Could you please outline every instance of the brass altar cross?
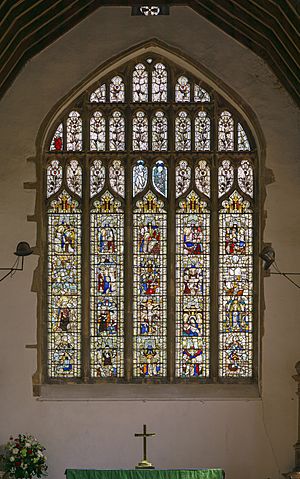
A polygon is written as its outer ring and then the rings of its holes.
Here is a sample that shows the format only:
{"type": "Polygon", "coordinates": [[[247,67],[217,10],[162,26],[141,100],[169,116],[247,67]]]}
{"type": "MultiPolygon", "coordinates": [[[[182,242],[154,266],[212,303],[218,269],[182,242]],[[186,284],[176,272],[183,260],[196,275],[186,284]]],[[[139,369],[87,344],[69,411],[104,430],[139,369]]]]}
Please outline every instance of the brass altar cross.
{"type": "Polygon", "coordinates": [[[139,469],[152,469],[156,468],[147,460],[147,437],[153,436],[156,434],[154,433],[147,433],[146,429],[146,425],[144,423],[143,428],[143,433],[135,433],[135,437],[143,437],[143,460],[139,462],[137,466],[134,468],[139,469]]]}

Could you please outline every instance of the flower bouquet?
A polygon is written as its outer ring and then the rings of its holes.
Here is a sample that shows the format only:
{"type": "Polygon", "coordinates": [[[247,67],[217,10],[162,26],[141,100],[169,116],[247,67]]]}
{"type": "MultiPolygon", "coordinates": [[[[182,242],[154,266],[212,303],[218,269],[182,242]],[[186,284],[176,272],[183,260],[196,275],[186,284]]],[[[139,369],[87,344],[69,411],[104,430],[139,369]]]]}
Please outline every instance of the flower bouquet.
{"type": "Polygon", "coordinates": [[[45,449],[33,436],[26,434],[20,434],[15,438],[11,437],[8,443],[4,447],[4,453],[1,458],[2,467],[6,476],[13,477],[17,479],[30,479],[36,476],[39,478],[43,476],[47,475],[47,466],[46,462],[47,458],[44,453],[45,449]]]}

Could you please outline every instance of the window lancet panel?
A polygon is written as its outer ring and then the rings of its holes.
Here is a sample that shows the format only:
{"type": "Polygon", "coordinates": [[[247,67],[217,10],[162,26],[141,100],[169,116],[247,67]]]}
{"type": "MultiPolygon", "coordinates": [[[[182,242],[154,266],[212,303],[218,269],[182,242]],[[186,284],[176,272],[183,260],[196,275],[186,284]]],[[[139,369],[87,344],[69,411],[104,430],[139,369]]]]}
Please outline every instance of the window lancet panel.
{"type": "Polygon", "coordinates": [[[254,380],[256,305],[253,293],[253,251],[258,235],[254,228],[257,212],[257,193],[254,188],[257,172],[256,150],[250,128],[228,101],[193,75],[154,53],[136,58],[105,76],[74,102],[55,124],[48,139],[44,176],[48,252],[45,256],[48,270],[47,330],[48,336],[46,377],[51,381],[130,382],[199,382],[234,382],[254,380]]]}

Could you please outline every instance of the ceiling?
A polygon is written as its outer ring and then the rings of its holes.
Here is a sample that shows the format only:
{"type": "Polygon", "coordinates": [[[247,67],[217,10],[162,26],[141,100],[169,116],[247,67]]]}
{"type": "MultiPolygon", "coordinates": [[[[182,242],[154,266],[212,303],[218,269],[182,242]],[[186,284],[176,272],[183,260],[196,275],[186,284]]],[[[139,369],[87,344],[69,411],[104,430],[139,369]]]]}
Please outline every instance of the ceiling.
{"type": "MultiPolygon", "coordinates": [[[[269,66],[296,103],[300,106],[300,91],[299,87],[300,71],[299,64],[300,4],[299,0],[200,0],[163,2],[151,1],[151,5],[167,3],[171,6],[176,5],[188,5],[212,23],[260,56],[269,66]]],[[[102,6],[110,6],[145,5],[146,1],[83,0],[1,0],[0,8],[0,97],[2,97],[26,62],[94,11],[102,6]]]]}

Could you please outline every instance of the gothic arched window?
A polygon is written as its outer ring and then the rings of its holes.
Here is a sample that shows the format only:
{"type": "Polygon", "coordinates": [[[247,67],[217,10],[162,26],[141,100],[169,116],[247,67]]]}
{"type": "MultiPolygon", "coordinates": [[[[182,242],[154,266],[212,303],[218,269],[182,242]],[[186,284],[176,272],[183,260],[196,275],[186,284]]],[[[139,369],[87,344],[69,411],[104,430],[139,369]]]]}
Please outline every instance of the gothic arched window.
{"type": "Polygon", "coordinates": [[[75,101],[53,127],[48,143],[45,168],[44,212],[47,225],[45,240],[47,247],[47,366],[45,373],[48,382],[62,381],[169,382],[236,382],[255,380],[256,333],[257,327],[253,277],[253,255],[257,242],[256,223],[257,199],[256,174],[257,166],[256,147],[249,127],[237,111],[218,93],[199,79],[159,56],[154,54],[142,56],[107,75],[75,101]]]}

